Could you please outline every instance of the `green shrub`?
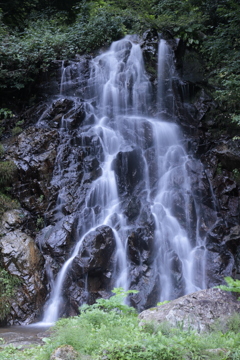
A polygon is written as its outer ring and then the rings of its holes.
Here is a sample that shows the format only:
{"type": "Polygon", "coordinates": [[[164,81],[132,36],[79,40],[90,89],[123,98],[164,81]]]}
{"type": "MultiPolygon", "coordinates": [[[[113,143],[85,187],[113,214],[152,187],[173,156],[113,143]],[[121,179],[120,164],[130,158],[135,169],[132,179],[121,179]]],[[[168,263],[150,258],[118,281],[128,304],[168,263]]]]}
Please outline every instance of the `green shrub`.
{"type": "Polygon", "coordinates": [[[19,207],[19,204],[17,200],[12,198],[9,193],[12,183],[17,172],[17,168],[14,162],[12,161],[0,161],[0,184],[1,188],[0,195],[0,218],[3,213],[8,210],[14,209],[19,207]]]}
{"type": "Polygon", "coordinates": [[[19,202],[15,199],[13,199],[8,195],[0,192],[0,219],[4,212],[5,212],[9,210],[16,209],[20,207],[19,202]]]}
{"type": "Polygon", "coordinates": [[[3,161],[1,162],[0,163],[0,185],[3,186],[10,185],[12,182],[16,173],[17,169],[17,168],[14,162],[12,161],[3,161]]]}
{"type": "Polygon", "coordinates": [[[11,110],[10,110],[6,108],[0,108],[0,119],[5,119],[12,118],[14,115],[11,110]]]}
{"type": "MultiPolygon", "coordinates": [[[[227,285],[220,285],[216,287],[219,288],[225,291],[240,293],[240,280],[237,279],[235,280],[230,277],[225,277],[224,280],[226,281],[227,285]]],[[[239,299],[240,301],[240,296],[239,299]]]]}
{"type": "Polygon", "coordinates": [[[5,270],[0,268],[0,320],[4,320],[7,315],[9,314],[11,306],[11,300],[13,297],[15,293],[17,287],[20,283],[20,279],[15,276],[11,275],[5,270]]]}
{"type": "Polygon", "coordinates": [[[12,130],[12,136],[15,136],[21,133],[23,130],[20,126],[15,126],[12,130]]]}
{"type": "Polygon", "coordinates": [[[5,149],[4,151],[4,147],[0,142],[0,158],[4,155],[5,149]]]}

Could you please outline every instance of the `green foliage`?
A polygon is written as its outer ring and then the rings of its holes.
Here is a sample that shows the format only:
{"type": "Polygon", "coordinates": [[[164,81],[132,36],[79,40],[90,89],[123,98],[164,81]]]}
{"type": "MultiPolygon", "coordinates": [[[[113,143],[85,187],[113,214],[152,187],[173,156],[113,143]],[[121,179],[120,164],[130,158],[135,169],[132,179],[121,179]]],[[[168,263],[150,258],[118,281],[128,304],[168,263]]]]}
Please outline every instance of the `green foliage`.
{"type": "Polygon", "coordinates": [[[67,26],[58,15],[42,17],[33,21],[29,21],[28,26],[22,34],[8,34],[2,38],[0,45],[0,89],[6,89],[19,90],[32,83],[40,73],[48,70],[49,66],[53,60],[65,58],[72,58],[78,53],[82,54],[86,52],[90,52],[119,38],[123,35],[123,27],[122,18],[118,16],[106,8],[100,9],[91,18],[91,12],[89,7],[81,5],[80,12],[74,24],[67,26]]]}
{"type": "Polygon", "coordinates": [[[164,0],[159,2],[154,6],[154,10],[157,24],[160,29],[161,27],[163,31],[168,31],[175,37],[183,39],[186,42],[187,46],[194,47],[198,48],[203,36],[203,32],[205,29],[205,23],[207,20],[207,15],[203,14],[198,7],[192,5],[192,1],[168,0],[164,0]]]}
{"type": "Polygon", "coordinates": [[[232,115],[232,122],[235,123],[240,126],[240,113],[239,115],[233,114],[232,115]]]}
{"type": "MultiPolygon", "coordinates": [[[[72,25],[67,34],[67,42],[71,47],[69,49],[76,53],[77,52],[81,53],[90,52],[99,48],[104,45],[109,45],[113,41],[119,39],[123,34],[123,29],[122,18],[111,11],[112,10],[107,7],[97,9],[97,11],[89,8],[90,15],[87,22],[85,17],[83,19],[81,12],[74,25],[72,25]],[[91,17],[91,12],[93,13],[91,17]],[[75,45],[75,48],[72,46],[75,45]]],[[[68,47],[65,48],[66,55],[69,55],[68,51],[69,51],[68,47]]]]}
{"type": "Polygon", "coordinates": [[[72,15],[72,7],[76,4],[77,0],[68,0],[67,2],[63,0],[52,0],[50,3],[49,0],[11,0],[10,2],[7,0],[2,0],[0,6],[3,11],[2,16],[2,20],[11,28],[16,28],[22,31],[26,25],[28,21],[29,17],[36,16],[40,13],[48,13],[65,12],[70,18],[72,15]]]}
{"type": "Polygon", "coordinates": [[[0,142],[0,158],[4,155],[5,149],[4,151],[4,147],[0,142]]]}
{"type": "Polygon", "coordinates": [[[128,0],[109,0],[81,1],[71,0],[67,2],[54,0],[50,3],[46,0],[39,0],[27,1],[13,0],[10,5],[4,0],[0,6],[0,26],[1,30],[0,55],[0,89],[14,91],[23,89],[35,81],[41,72],[47,71],[52,61],[56,59],[72,58],[76,55],[94,51],[100,47],[104,46],[128,33],[141,33],[151,27],[155,28],[160,32],[166,32],[184,40],[187,46],[200,50],[206,62],[211,83],[216,89],[214,96],[220,103],[224,111],[230,111],[235,116],[239,116],[240,73],[239,58],[240,44],[238,30],[240,15],[240,5],[238,1],[234,0],[208,1],[192,0],[163,0],[159,2],[152,0],[128,0]],[[19,24],[21,32],[15,31],[19,24]]]}
{"type": "Polygon", "coordinates": [[[11,110],[10,110],[6,108],[0,108],[0,119],[5,119],[12,118],[14,116],[11,110]]]}
{"type": "MultiPolygon", "coordinates": [[[[9,193],[10,187],[13,181],[16,174],[17,169],[15,164],[11,161],[0,161],[0,184],[1,188],[0,195],[0,217],[5,211],[20,207],[19,206],[19,203],[14,199],[12,199],[9,193]]],[[[2,154],[3,156],[3,151],[2,154]]]]}
{"type": "Polygon", "coordinates": [[[36,222],[37,231],[38,231],[44,227],[44,219],[42,217],[38,216],[36,222]]]}
{"type": "Polygon", "coordinates": [[[5,270],[0,268],[0,320],[2,320],[7,316],[10,311],[11,305],[11,300],[15,293],[16,289],[16,288],[20,283],[20,279],[15,276],[11,275],[5,270]]]}
{"type": "Polygon", "coordinates": [[[224,334],[226,334],[230,332],[237,334],[240,330],[240,314],[236,313],[234,313],[234,314],[227,318],[225,317],[221,319],[221,318],[214,322],[211,326],[211,331],[215,333],[219,333],[220,332],[224,334]]]}
{"type": "Polygon", "coordinates": [[[168,324],[159,324],[155,322],[146,323],[141,326],[135,312],[131,310],[127,310],[127,304],[122,309],[123,299],[131,292],[124,292],[123,289],[114,289],[115,295],[106,300],[100,301],[91,306],[82,307],[80,315],[66,319],[62,319],[58,321],[53,329],[51,338],[44,339],[45,345],[21,351],[12,347],[5,348],[0,351],[0,360],[6,359],[17,360],[49,360],[53,350],[62,345],[71,345],[79,354],[79,359],[98,360],[178,360],[186,359],[195,360],[213,359],[217,360],[238,360],[240,341],[239,325],[240,323],[239,317],[235,319],[231,318],[227,321],[218,324],[214,330],[200,335],[191,330],[185,331],[178,327],[173,328],[168,324]],[[217,349],[223,349],[220,353],[217,349]]]}
{"type": "Polygon", "coordinates": [[[235,169],[237,168],[233,169],[232,173],[233,173],[234,180],[239,184],[240,184],[240,173],[239,169],[235,169]]]}
{"type": "Polygon", "coordinates": [[[21,127],[17,126],[15,126],[12,130],[12,136],[15,136],[21,133],[23,130],[21,127]]]}
{"type": "Polygon", "coordinates": [[[17,200],[16,199],[12,199],[12,197],[8,194],[0,192],[0,217],[1,217],[3,213],[9,210],[15,209],[19,208],[19,204],[17,200]]]}
{"type": "Polygon", "coordinates": [[[102,299],[97,299],[95,304],[91,305],[83,305],[80,309],[80,311],[92,311],[96,309],[100,309],[106,311],[106,312],[113,311],[111,310],[117,311],[122,314],[132,313],[136,314],[136,310],[134,308],[124,304],[124,301],[129,294],[135,294],[139,292],[136,290],[130,290],[126,291],[125,292],[123,288],[114,288],[111,293],[116,294],[108,299],[100,298],[102,299]]]}
{"type": "MultiPolygon", "coordinates": [[[[222,285],[216,286],[222,290],[232,292],[240,293],[240,280],[237,279],[235,280],[230,277],[225,277],[224,280],[226,281],[227,285],[222,285]]],[[[239,299],[240,301],[240,296],[239,299]]]]}
{"type": "Polygon", "coordinates": [[[238,30],[240,18],[240,6],[239,2],[233,0],[231,1],[222,1],[215,7],[215,21],[214,26],[209,26],[209,33],[207,38],[202,45],[202,53],[208,65],[208,68],[212,85],[216,88],[215,95],[216,100],[220,103],[222,110],[230,113],[233,120],[237,125],[239,124],[237,120],[240,115],[240,62],[239,57],[240,47],[239,32],[238,30]]]}
{"type": "Polygon", "coordinates": [[[240,330],[240,314],[236,313],[231,316],[230,317],[227,321],[226,323],[227,329],[226,331],[231,331],[235,333],[238,333],[240,330]]]}
{"type": "Polygon", "coordinates": [[[160,306],[170,302],[171,301],[166,300],[162,302],[158,302],[157,305],[158,306],[160,306]]]}
{"type": "Polygon", "coordinates": [[[0,163],[0,185],[3,186],[9,185],[13,180],[16,173],[16,168],[17,170],[15,163],[12,161],[3,161],[1,162],[0,163]]]}

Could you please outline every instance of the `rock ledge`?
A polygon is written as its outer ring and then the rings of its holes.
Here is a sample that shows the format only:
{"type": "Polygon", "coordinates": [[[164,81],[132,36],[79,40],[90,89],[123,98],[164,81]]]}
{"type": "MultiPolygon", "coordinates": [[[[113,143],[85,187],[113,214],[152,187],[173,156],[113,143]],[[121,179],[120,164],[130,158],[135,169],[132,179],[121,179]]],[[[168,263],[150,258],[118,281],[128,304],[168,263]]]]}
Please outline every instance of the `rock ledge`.
{"type": "Polygon", "coordinates": [[[142,324],[147,321],[153,321],[162,322],[166,321],[175,326],[179,324],[185,329],[191,328],[200,332],[208,330],[211,324],[216,320],[231,316],[235,313],[240,312],[240,302],[234,294],[214,288],[202,290],[179,298],[163,305],[143,311],[139,316],[142,324]]]}

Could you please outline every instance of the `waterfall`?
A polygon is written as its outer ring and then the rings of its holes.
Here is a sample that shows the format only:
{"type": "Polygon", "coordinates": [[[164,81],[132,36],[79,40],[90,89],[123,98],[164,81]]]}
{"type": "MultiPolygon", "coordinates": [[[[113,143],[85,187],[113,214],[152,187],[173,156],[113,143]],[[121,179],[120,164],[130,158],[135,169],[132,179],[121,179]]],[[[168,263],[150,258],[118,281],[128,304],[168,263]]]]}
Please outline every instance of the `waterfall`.
{"type": "MultiPolygon", "coordinates": [[[[114,285],[126,289],[132,286],[132,276],[130,271],[129,244],[131,236],[136,237],[136,229],[143,232],[147,226],[150,233],[154,240],[151,257],[144,265],[141,259],[139,265],[139,285],[146,267],[151,271],[149,284],[157,289],[157,299],[163,301],[204,288],[204,239],[200,238],[198,226],[193,229],[192,212],[198,218],[198,204],[191,191],[191,183],[188,173],[188,165],[193,161],[186,152],[182,135],[178,126],[172,120],[162,121],[161,113],[173,114],[174,104],[171,84],[173,73],[173,54],[166,41],[161,40],[159,47],[158,78],[158,117],[149,117],[149,109],[152,99],[152,86],[145,71],[141,47],[128,36],[123,39],[113,43],[109,50],[91,60],[90,74],[84,94],[86,117],[93,122],[81,130],[81,146],[92,136],[100,144],[101,152],[92,146],[101,169],[101,175],[94,180],[86,193],[80,217],[84,217],[83,222],[79,217],[78,238],[72,253],[61,269],[57,276],[44,313],[43,323],[52,323],[57,320],[62,300],[62,290],[65,278],[87,235],[101,226],[107,226],[111,228],[115,238],[114,285]],[[135,220],[130,220],[126,213],[126,202],[138,198],[135,220]]],[[[66,89],[70,94],[71,72],[62,65],[61,97],[66,89]]],[[[58,206],[63,195],[64,186],[59,192],[58,206]]],[[[71,98],[76,103],[78,99],[71,94],[71,98]]],[[[150,242],[146,235],[143,241],[150,242]]],[[[139,293],[144,298],[145,290],[139,293]]]]}
{"type": "Polygon", "coordinates": [[[158,95],[157,106],[160,117],[162,113],[167,113],[173,117],[174,111],[174,99],[172,91],[172,80],[174,73],[173,54],[172,50],[165,40],[161,39],[159,43],[158,52],[158,90],[157,88],[158,95]]]}

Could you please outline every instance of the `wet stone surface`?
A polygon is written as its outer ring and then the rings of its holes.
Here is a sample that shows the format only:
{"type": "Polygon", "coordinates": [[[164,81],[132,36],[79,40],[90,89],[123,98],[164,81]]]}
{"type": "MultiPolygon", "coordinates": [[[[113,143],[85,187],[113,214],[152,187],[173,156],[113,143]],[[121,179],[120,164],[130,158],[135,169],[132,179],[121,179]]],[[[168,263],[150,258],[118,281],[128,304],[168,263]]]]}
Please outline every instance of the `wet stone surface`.
{"type": "Polygon", "coordinates": [[[52,331],[46,328],[43,328],[31,326],[27,327],[28,326],[11,326],[13,327],[0,328],[0,336],[3,340],[1,344],[0,343],[0,348],[3,348],[8,346],[9,345],[13,345],[11,346],[17,347],[21,350],[28,348],[35,345],[43,345],[44,343],[42,339],[50,336],[50,332],[52,331]]]}

